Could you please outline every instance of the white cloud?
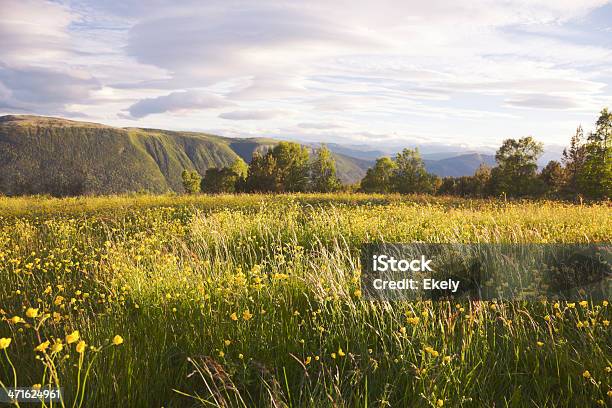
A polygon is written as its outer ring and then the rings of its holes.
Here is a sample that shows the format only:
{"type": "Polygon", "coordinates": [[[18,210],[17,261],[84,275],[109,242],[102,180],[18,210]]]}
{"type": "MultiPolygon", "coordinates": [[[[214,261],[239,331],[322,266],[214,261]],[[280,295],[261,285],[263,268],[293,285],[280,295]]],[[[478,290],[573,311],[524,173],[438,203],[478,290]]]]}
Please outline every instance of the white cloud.
{"type": "Polygon", "coordinates": [[[142,118],[148,115],[168,112],[172,113],[206,109],[214,109],[233,105],[221,96],[199,91],[179,91],[156,97],[143,99],[130,106],[128,110],[130,114],[133,118],[142,118]]]}

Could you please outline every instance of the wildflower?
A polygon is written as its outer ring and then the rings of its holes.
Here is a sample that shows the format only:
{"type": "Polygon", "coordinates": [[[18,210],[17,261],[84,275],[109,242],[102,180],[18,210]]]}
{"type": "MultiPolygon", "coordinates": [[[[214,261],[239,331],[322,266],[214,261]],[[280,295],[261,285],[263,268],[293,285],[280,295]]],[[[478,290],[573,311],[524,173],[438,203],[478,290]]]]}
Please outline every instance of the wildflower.
{"type": "Polygon", "coordinates": [[[605,371],[608,373],[612,372],[612,367],[609,366],[605,368],[605,371]]]}
{"type": "Polygon", "coordinates": [[[401,326],[399,330],[400,334],[405,335],[406,333],[406,327],[401,326]]]}
{"type": "Polygon", "coordinates": [[[229,346],[231,344],[231,340],[226,339],[225,341],[224,339],[224,342],[225,346],[229,346]]]}
{"type": "Polygon", "coordinates": [[[345,352],[343,351],[341,347],[339,347],[338,351],[338,355],[339,357],[343,357],[345,356],[345,352]]]}
{"type": "Polygon", "coordinates": [[[492,310],[496,310],[497,309],[497,305],[493,303],[490,305],[490,309],[492,310]]]}
{"type": "Polygon", "coordinates": [[[331,353],[331,358],[334,359],[336,359],[336,353],[334,352],[331,353]]]}
{"type": "Polygon", "coordinates": [[[248,309],[244,311],[242,315],[243,319],[248,321],[249,320],[253,317],[253,313],[252,315],[248,309]]]}
{"type": "Polygon", "coordinates": [[[536,341],[538,342],[536,343],[538,347],[542,347],[544,344],[544,343],[540,341],[536,341]]]}
{"type": "Polygon", "coordinates": [[[597,400],[597,404],[601,406],[604,406],[605,404],[605,402],[604,401],[600,399],[601,400],[597,400]]]}
{"type": "Polygon", "coordinates": [[[5,349],[9,346],[12,340],[11,338],[0,338],[0,350],[5,349]]]}
{"type": "Polygon", "coordinates": [[[554,304],[554,308],[556,309],[560,309],[560,304],[561,303],[557,302],[554,304]]]}
{"type": "Polygon", "coordinates": [[[609,304],[607,300],[604,300],[602,303],[602,305],[605,307],[609,305],[607,304],[609,304]]]}
{"type": "Polygon", "coordinates": [[[591,378],[591,375],[589,371],[587,370],[585,370],[582,374],[583,377],[587,379],[591,378]]]}
{"type": "Polygon", "coordinates": [[[408,317],[407,320],[408,323],[414,325],[418,324],[420,320],[419,317],[408,317]]]}
{"type": "Polygon", "coordinates": [[[85,341],[81,340],[77,345],[76,348],[77,353],[81,354],[84,353],[85,349],[86,349],[86,345],[85,341]]]}
{"type": "Polygon", "coordinates": [[[30,318],[36,318],[38,315],[38,308],[35,309],[30,307],[26,311],[26,316],[30,318]]]}
{"type": "Polygon", "coordinates": [[[116,346],[121,345],[124,341],[124,339],[119,335],[115,335],[112,340],[112,344],[116,346]]]}
{"type": "Polygon", "coordinates": [[[609,327],[609,322],[610,324],[609,320],[605,320],[601,323],[603,323],[603,325],[607,327],[608,325],[609,327]]]}
{"type": "Polygon", "coordinates": [[[447,364],[451,362],[451,356],[444,356],[443,359],[443,363],[447,364]]]}
{"type": "Polygon", "coordinates": [[[567,307],[570,308],[575,308],[575,303],[567,303],[567,307]]]}
{"type": "Polygon", "coordinates": [[[35,351],[44,352],[46,351],[50,344],[50,341],[47,340],[40,344],[34,349],[35,351]]]}
{"type": "Polygon", "coordinates": [[[311,357],[309,356],[305,359],[304,364],[307,365],[311,363],[311,357]]]}
{"type": "Polygon", "coordinates": [[[244,357],[244,356],[241,352],[238,356],[238,357],[241,361],[244,357]]]}
{"type": "Polygon", "coordinates": [[[66,343],[69,344],[73,343],[79,340],[80,336],[79,332],[77,329],[70,334],[66,336],[66,343]]]}
{"type": "Polygon", "coordinates": [[[610,390],[607,392],[607,396],[612,398],[612,390],[610,390]]]}
{"type": "Polygon", "coordinates": [[[439,407],[443,407],[444,403],[444,401],[440,399],[439,398],[436,402],[436,406],[439,407]]]}
{"type": "Polygon", "coordinates": [[[222,351],[219,351],[219,357],[223,358],[225,355],[226,354],[222,351]]]}
{"type": "Polygon", "coordinates": [[[17,316],[15,316],[11,318],[11,322],[14,324],[23,323],[24,321],[21,317],[17,316]]]}
{"type": "Polygon", "coordinates": [[[32,387],[32,389],[36,390],[40,390],[42,386],[40,385],[42,384],[40,384],[36,383],[38,384],[33,384],[32,387]]]}
{"type": "Polygon", "coordinates": [[[356,289],[353,294],[357,298],[361,298],[362,294],[362,291],[360,289],[356,289]]]}
{"type": "Polygon", "coordinates": [[[230,319],[234,321],[237,321],[238,319],[237,315],[234,311],[230,316],[230,319]]]}
{"type": "Polygon", "coordinates": [[[588,303],[586,300],[584,301],[579,302],[579,304],[581,307],[585,307],[585,309],[588,305],[588,303]]]}
{"type": "Polygon", "coordinates": [[[549,321],[551,320],[551,316],[550,315],[546,315],[544,318],[545,321],[549,321]]]}
{"type": "Polygon", "coordinates": [[[61,341],[62,340],[57,340],[52,347],[51,350],[54,353],[58,353],[62,351],[63,349],[63,345],[61,341]]]}

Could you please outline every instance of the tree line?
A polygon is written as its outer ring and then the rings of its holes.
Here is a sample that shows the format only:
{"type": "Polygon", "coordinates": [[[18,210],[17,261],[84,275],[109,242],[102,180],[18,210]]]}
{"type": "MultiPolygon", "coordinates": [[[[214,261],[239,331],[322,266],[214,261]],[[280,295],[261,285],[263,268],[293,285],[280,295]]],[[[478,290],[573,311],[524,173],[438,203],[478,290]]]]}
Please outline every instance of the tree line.
{"type": "Polygon", "coordinates": [[[229,167],[208,169],[202,177],[194,170],[184,170],[182,174],[183,186],[188,193],[196,193],[201,191],[207,193],[233,193],[237,192],[260,193],[307,192],[332,192],[340,190],[342,185],[336,174],[336,165],[331,153],[327,147],[323,146],[315,150],[312,158],[309,149],[296,143],[288,142],[280,142],[265,153],[254,151],[250,164],[246,164],[240,157],[229,167]]]}
{"type": "Polygon", "coordinates": [[[612,197],[612,112],[602,109],[594,131],[585,136],[583,129],[579,127],[564,150],[561,161],[551,161],[539,172],[537,162],[543,151],[543,145],[532,137],[505,140],[495,154],[496,165],[492,168],[482,164],[472,176],[452,177],[441,178],[426,171],[425,165],[417,149],[404,149],[392,158],[380,157],[368,171],[358,186],[343,186],[336,175],[336,165],[330,151],[324,146],[315,150],[314,157],[310,157],[309,149],[296,143],[282,142],[264,153],[255,151],[249,166],[240,158],[230,167],[208,169],[202,178],[196,171],[184,170],[183,175],[183,185],[188,193],[202,192],[212,193],[257,192],[273,193],[292,192],[333,192],[341,189],[371,193],[417,193],[482,197],[492,196],[523,197],[573,198],[579,196],[590,199],[606,199],[612,197]]]}

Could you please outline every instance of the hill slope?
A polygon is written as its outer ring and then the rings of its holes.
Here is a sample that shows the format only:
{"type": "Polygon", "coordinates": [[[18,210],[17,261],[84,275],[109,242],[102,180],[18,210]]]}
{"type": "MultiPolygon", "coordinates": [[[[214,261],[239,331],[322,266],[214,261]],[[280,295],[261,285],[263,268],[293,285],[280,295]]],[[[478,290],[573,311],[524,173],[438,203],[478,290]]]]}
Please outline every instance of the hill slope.
{"type": "MultiPolygon", "coordinates": [[[[203,175],[207,168],[231,165],[240,156],[248,162],[255,150],[264,150],[276,144],[276,140],[263,138],[241,139],[228,138],[196,132],[180,132],[152,129],[130,128],[118,128],[99,124],[44,117],[20,116],[0,116],[0,193],[9,195],[32,194],[72,195],[89,193],[108,194],[137,191],[146,191],[157,193],[172,191],[182,192],[181,173],[184,169],[195,169],[203,175]]],[[[339,154],[335,154],[339,177],[345,182],[356,182],[362,177],[370,163],[339,154]]]]}

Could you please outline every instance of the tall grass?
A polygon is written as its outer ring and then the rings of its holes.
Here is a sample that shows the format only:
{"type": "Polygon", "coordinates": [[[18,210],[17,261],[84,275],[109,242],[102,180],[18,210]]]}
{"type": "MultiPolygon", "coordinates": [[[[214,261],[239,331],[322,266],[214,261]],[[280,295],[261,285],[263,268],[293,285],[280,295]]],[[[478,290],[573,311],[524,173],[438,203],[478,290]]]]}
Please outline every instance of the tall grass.
{"type": "MultiPolygon", "coordinates": [[[[488,303],[372,302],[362,299],[359,287],[359,249],[363,242],[609,242],[612,232],[609,205],[582,206],[545,202],[499,203],[495,201],[351,195],[189,197],[152,196],[64,199],[0,199],[0,296],[3,319],[0,337],[13,339],[4,351],[14,364],[19,386],[49,383],[45,357],[51,358],[64,393],[65,405],[73,406],[78,389],[84,391],[83,407],[199,406],[577,406],[610,405],[612,344],[609,327],[610,307],[605,303],[558,304],[543,302],[488,303]],[[59,353],[33,351],[46,339],[61,339],[64,347],[59,353]],[[81,354],[64,337],[76,329],[89,347],[81,354]],[[26,317],[27,308],[39,308],[39,317],[26,317]],[[111,342],[116,334],[125,340],[118,346],[111,342]],[[91,362],[91,370],[84,385],[85,369],[91,362]],[[13,323],[14,315],[25,322],[13,323]]],[[[9,385],[14,379],[7,358],[0,358],[0,380],[9,385]]]]}

